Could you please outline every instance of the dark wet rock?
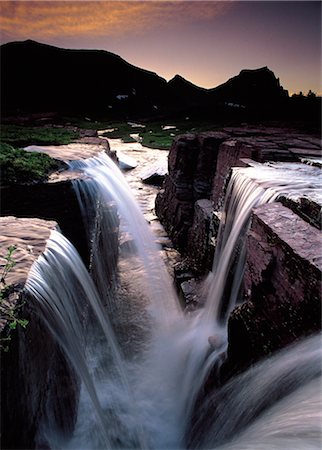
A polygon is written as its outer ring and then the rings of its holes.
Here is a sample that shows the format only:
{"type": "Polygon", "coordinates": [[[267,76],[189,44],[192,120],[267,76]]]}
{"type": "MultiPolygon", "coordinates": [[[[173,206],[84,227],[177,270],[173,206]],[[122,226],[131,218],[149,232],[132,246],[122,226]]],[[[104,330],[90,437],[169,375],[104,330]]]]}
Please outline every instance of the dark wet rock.
{"type": "Polygon", "coordinates": [[[231,139],[221,143],[218,153],[218,158],[212,191],[211,198],[214,204],[214,209],[219,212],[223,206],[225,196],[225,192],[228,184],[231,173],[231,167],[243,167],[247,165],[240,158],[249,158],[253,159],[254,153],[256,150],[248,144],[235,139],[231,139]]]}
{"type": "Polygon", "coordinates": [[[229,320],[228,331],[229,339],[228,358],[223,372],[232,373],[242,369],[270,353],[289,344],[298,338],[308,335],[321,329],[321,276],[322,264],[320,231],[311,226],[279,202],[259,207],[254,212],[251,228],[247,238],[247,259],[243,285],[246,301],[232,312],[229,320]]]}
{"type": "Polygon", "coordinates": [[[184,259],[175,264],[174,269],[174,273],[176,284],[177,289],[179,290],[182,283],[191,279],[195,277],[197,273],[194,267],[191,267],[190,262],[188,259],[184,259]]]}
{"type": "Polygon", "coordinates": [[[220,145],[227,136],[226,134],[213,132],[198,135],[188,134],[175,139],[170,150],[168,164],[169,172],[165,179],[163,187],[156,199],[156,213],[160,219],[174,244],[180,250],[184,252],[186,251],[189,230],[193,222],[194,210],[194,203],[200,199],[209,199],[211,195],[213,180],[215,174],[217,161],[217,154],[220,145]]]}
{"type": "Polygon", "coordinates": [[[206,199],[200,199],[195,202],[193,220],[191,228],[189,229],[187,245],[187,255],[191,255],[195,264],[201,272],[207,270],[211,270],[214,252],[214,246],[211,237],[213,234],[210,229],[215,222],[213,219],[213,205],[211,201],[206,199]]]}
{"type": "Polygon", "coordinates": [[[75,246],[85,262],[89,263],[89,249],[86,237],[86,233],[81,212],[79,206],[77,197],[73,187],[72,180],[68,180],[60,181],[60,179],[54,182],[42,183],[31,185],[15,185],[1,188],[1,196],[2,200],[1,215],[6,216],[11,215],[23,218],[31,218],[35,217],[46,220],[55,220],[59,225],[63,233],[75,246]]]}
{"type": "Polygon", "coordinates": [[[183,302],[186,312],[193,311],[201,305],[204,299],[202,286],[203,286],[202,280],[193,278],[190,279],[181,283],[179,293],[183,300],[183,302]]]}
{"type": "Polygon", "coordinates": [[[6,321],[1,321],[1,339],[6,338],[9,333],[11,339],[8,343],[8,352],[1,351],[1,390],[2,394],[1,411],[1,448],[45,448],[47,444],[39,434],[40,424],[48,424],[58,430],[64,435],[70,435],[75,424],[80,386],[74,373],[60,349],[59,345],[54,340],[40,317],[37,303],[32,296],[25,292],[24,287],[32,264],[44,250],[51,231],[57,227],[57,223],[34,219],[18,219],[14,217],[2,217],[0,221],[1,234],[0,243],[1,256],[5,256],[8,245],[16,245],[17,249],[13,255],[16,264],[9,273],[6,282],[10,284],[14,294],[10,297],[9,301],[15,301],[9,305],[18,307],[16,314],[18,318],[30,321],[25,329],[18,325],[16,330],[10,330],[6,321]]]}

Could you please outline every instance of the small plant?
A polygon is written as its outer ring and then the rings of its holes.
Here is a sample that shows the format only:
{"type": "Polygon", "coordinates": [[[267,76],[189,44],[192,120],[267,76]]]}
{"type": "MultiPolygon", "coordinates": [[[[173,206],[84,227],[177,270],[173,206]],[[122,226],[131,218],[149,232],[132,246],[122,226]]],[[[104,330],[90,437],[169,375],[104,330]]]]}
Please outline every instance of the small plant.
{"type": "Polygon", "coordinates": [[[4,258],[6,262],[4,265],[1,275],[1,277],[0,282],[5,285],[6,285],[6,280],[5,282],[6,277],[11,270],[16,264],[16,262],[12,256],[16,249],[16,246],[13,245],[8,247],[7,255],[4,258]]]}
{"type": "Polygon", "coordinates": [[[9,333],[5,337],[1,336],[0,341],[0,347],[1,351],[8,352],[9,348],[8,344],[11,339],[10,331],[16,329],[18,325],[25,329],[28,324],[28,320],[19,318],[17,317],[17,313],[18,309],[22,307],[23,304],[11,306],[9,300],[9,296],[13,291],[12,286],[7,284],[6,279],[8,274],[16,264],[16,262],[13,255],[16,250],[16,246],[13,245],[8,247],[7,253],[4,257],[5,263],[2,269],[0,283],[1,283],[0,296],[0,319],[8,324],[9,333]]]}

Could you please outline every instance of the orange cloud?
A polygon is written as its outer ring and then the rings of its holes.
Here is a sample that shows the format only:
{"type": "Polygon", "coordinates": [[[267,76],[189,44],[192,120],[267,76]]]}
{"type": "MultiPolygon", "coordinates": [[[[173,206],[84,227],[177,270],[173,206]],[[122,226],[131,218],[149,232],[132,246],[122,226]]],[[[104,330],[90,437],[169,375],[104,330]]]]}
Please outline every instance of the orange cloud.
{"type": "Polygon", "coordinates": [[[44,39],[58,36],[62,37],[101,36],[115,36],[133,33],[140,33],[158,27],[165,27],[174,26],[179,23],[195,20],[207,20],[223,14],[231,7],[233,2],[211,1],[106,1],[0,1],[0,20],[2,32],[17,39],[24,38],[44,39]]]}

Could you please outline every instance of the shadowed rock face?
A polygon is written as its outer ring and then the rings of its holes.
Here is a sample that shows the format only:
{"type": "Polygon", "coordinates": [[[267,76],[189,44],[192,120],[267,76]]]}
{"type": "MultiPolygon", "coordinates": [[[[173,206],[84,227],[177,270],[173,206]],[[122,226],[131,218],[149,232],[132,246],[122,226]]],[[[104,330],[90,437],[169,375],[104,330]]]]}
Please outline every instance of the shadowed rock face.
{"type": "Polygon", "coordinates": [[[75,246],[85,262],[89,261],[89,250],[83,222],[76,195],[72,185],[72,180],[60,181],[55,182],[51,182],[32,185],[15,185],[1,189],[2,204],[1,213],[2,216],[14,215],[18,217],[33,218],[35,217],[46,220],[55,220],[59,225],[63,233],[75,246]]]}
{"type": "Polygon", "coordinates": [[[219,146],[228,135],[224,133],[209,133],[197,135],[191,134],[179,137],[175,139],[169,153],[168,176],[166,176],[162,191],[158,195],[156,201],[156,213],[165,227],[174,244],[184,253],[187,246],[188,234],[193,222],[194,210],[194,205],[197,200],[202,199],[209,199],[211,195],[213,179],[216,171],[217,157],[219,146]]]}
{"type": "Polygon", "coordinates": [[[243,286],[246,298],[246,302],[234,309],[229,320],[229,337],[228,360],[225,369],[234,372],[258,360],[265,355],[289,344],[294,340],[304,335],[308,335],[321,329],[321,275],[322,265],[320,232],[279,203],[260,206],[254,210],[251,228],[247,238],[247,258],[243,286]]]}
{"type": "MultiPolygon", "coordinates": [[[[44,250],[52,229],[57,229],[57,223],[38,219],[20,219],[13,217],[2,217],[0,221],[0,250],[2,258],[6,254],[8,246],[15,245],[18,249],[12,254],[16,264],[6,278],[6,283],[11,285],[11,294],[7,300],[11,306],[18,306],[17,317],[29,320],[26,330],[19,326],[14,330],[10,332],[9,352],[1,352],[1,390],[2,394],[1,413],[1,448],[46,448],[46,444],[37,433],[40,423],[45,423],[49,420],[53,420],[58,429],[63,433],[71,433],[75,422],[79,391],[79,385],[74,373],[67,362],[60,349],[39,316],[37,305],[34,299],[23,290],[24,286],[33,263],[44,250]]],[[[6,337],[8,332],[6,321],[1,320],[1,338],[6,337]]]]}

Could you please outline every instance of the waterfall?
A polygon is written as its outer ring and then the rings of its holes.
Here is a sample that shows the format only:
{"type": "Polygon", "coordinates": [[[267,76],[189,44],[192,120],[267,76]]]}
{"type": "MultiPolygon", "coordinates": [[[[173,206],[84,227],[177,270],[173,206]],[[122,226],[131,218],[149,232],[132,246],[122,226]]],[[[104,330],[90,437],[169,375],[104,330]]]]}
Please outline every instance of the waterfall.
{"type": "Polygon", "coordinates": [[[250,224],[251,214],[254,208],[263,204],[275,201],[282,195],[296,200],[303,196],[308,196],[314,199],[322,200],[320,187],[322,183],[321,170],[296,163],[273,163],[261,164],[251,161],[252,167],[234,168],[227,188],[218,235],[212,271],[205,282],[208,293],[205,306],[196,316],[192,325],[196,337],[192,342],[187,365],[189,369],[182,385],[182,397],[186,398],[185,411],[191,411],[195,400],[211,369],[215,367],[219,369],[227,347],[227,320],[238,299],[245,266],[245,236],[250,224]],[[209,352],[208,338],[212,345],[213,351],[209,352]]]}
{"type": "MultiPolygon", "coordinates": [[[[101,153],[99,156],[81,161],[68,162],[72,170],[81,170],[87,175],[88,179],[81,179],[74,182],[75,187],[84,216],[87,217],[88,204],[116,205],[117,213],[121,219],[121,224],[124,232],[129,233],[130,237],[129,245],[133,247],[143,265],[145,277],[144,293],[148,296],[150,303],[150,310],[157,322],[166,322],[179,312],[179,304],[165,266],[158,254],[158,248],[154,242],[149,226],[143,216],[123,175],[117,166],[105,153],[101,153]]],[[[92,254],[96,254],[99,246],[95,244],[99,234],[94,232],[92,239],[93,243],[92,254]]],[[[109,253],[107,248],[105,254],[100,249],[100,262],[95,267],[102,267],[102,263],[109,253]]],[[[107,275],[103,272],[97,275],[100,285],[103,286],[107,275]]],[[[107,245],[108,239],[104,234],[104,230],[99,230],[102,237],[100,244],[107,245]]],[[[111,228],[111,223],[106,227],[106,223],[100,221],[99,227],[111,228]]],[[[107,212],[105,217],[112,214],[107,212]]]]}
{"type": "MultiPolygon", "coordinates": [[[[42,318],[63,349],[68,359],[85,386],[96,416],[96,422],[100,428],[95,427],[92,431],[100,446],[110,450],[114,447],[107,427],[108,423],[101,404],[97,390],[97,385],[106,379],[106,368],[109,378],[120,380],[122,390],[128,398],[127,405],[132,405],[132,397],[123,361],[108,318],[102,306],[95,287],[78,253],[69,241],[57,231],[52,232],[45,251],[32,266],[26,285],[26,289],[38,303],[39,310],[42,314],[42,318]],[[113,367],[94,367],[89,364],[89,356],[85,353],[88,348],[93,349],[93,344],[106,353],[105,364],[113,367]],[[97,319],[88,325],[86,318],[89,314],[93,314],[90,320],[97,319]]],[[[140,449],[145,447],[144,438],[140,428],[140,424],[136,422],[134,441],[138,443],[140,449]]],[[[49,432],[49,440],[53,439],[49,432]]]]}
{"type": "MultiPolygon", "coordinates": [[[[280,194],[296,197],[296,193],[318,195],[318,171],[308,180],[297,166],[261,165],[234,169],[227,192],[212,274],[207,281],[209,293],[204,308],[188,315],[181,311],[170,279],[146,222],[121,172],[104,153],[94,158],[70,163],[71,168],[82,171],[86,176],[75,182],[75,189],[79,200],[91,245],[91,279],[71,243],[54,231],[45,252],[34,265],[26,287],[38,301],[43,317],[81,379],[82,385],[77,423],[74,434],[68,442],[60,441],[53,429],[48,438],[52,448],[97,450],[134,449],[176,450],[185,448],[192,411],[199,391],[213,365],[221,359],[227,345],[226,326],[227,316],[237,301],[243,269],[244,250],[242,241],[248,227],[252,209],[260,204],[276,200],[280,194]],[[229,293],[225,286],[233,263],[235,268],[229,293]],[[120,238],[122,249],[119,260],[114,250],[120,238]],[[207,341],[211,335],[212,349],[207,341]]],[[[313,429],[301,427],[300,417],[293,414],[297,405],[305,407],[305,397],[319,399],[317,379],[321,351],[316,350],[318,338],[302,343],[292,351],[269,359],[222,388],[201,406],[200,419],[194,427],[195,440],[191,440],[191,448],[232,448],[267,449],[298,425],[306,443],[317,444],[316,424],[317,408],[307,408],[307,420],[314,416],[313,429]],[[247,441],[256,442],[256,433],[263,433],[263,441],[248,447],[247,441]],[[205,429],[202,424],[208,412],[211,418],[205,429]],[[240,434],[242,445],[235,444],[240,434]],[[278,424],[287,415],[289,421],[278,424]],[[285,386],[283,399],[279,390],[285,386]],[[285,365],[286,355],[290,355],[285,365]]],[[[296,448],[297,436],[287,436],[289,448],[296,448]]]]}
{"type": "Polygon", "coordinates": [[[313,168],[297,163],[273,163],[261,164],[251,161],[252,166],[244,168],[233,168],[226,194],[224,206],[217,238],[217,242],[212,271],[208,280],[208,293],[205,310],[205,314],[209,321],[225,328],[228,316],[236,304],[243,275],[245,251],[244,246],[246,233],[249,226],[252,210],[257,206],[275,201],[279,196],[283,195],[296,201],[301,197],[305,196],[322,201],[321,188],[322,183],[321,170],[317,168],[313,168]],[[232,286],[227,286],[227,281],[232,264],[234,266],[232,278],[228,283],[232,286]],[[226,287],[230,287],[230,292],[225,292],[226,287]]]}

